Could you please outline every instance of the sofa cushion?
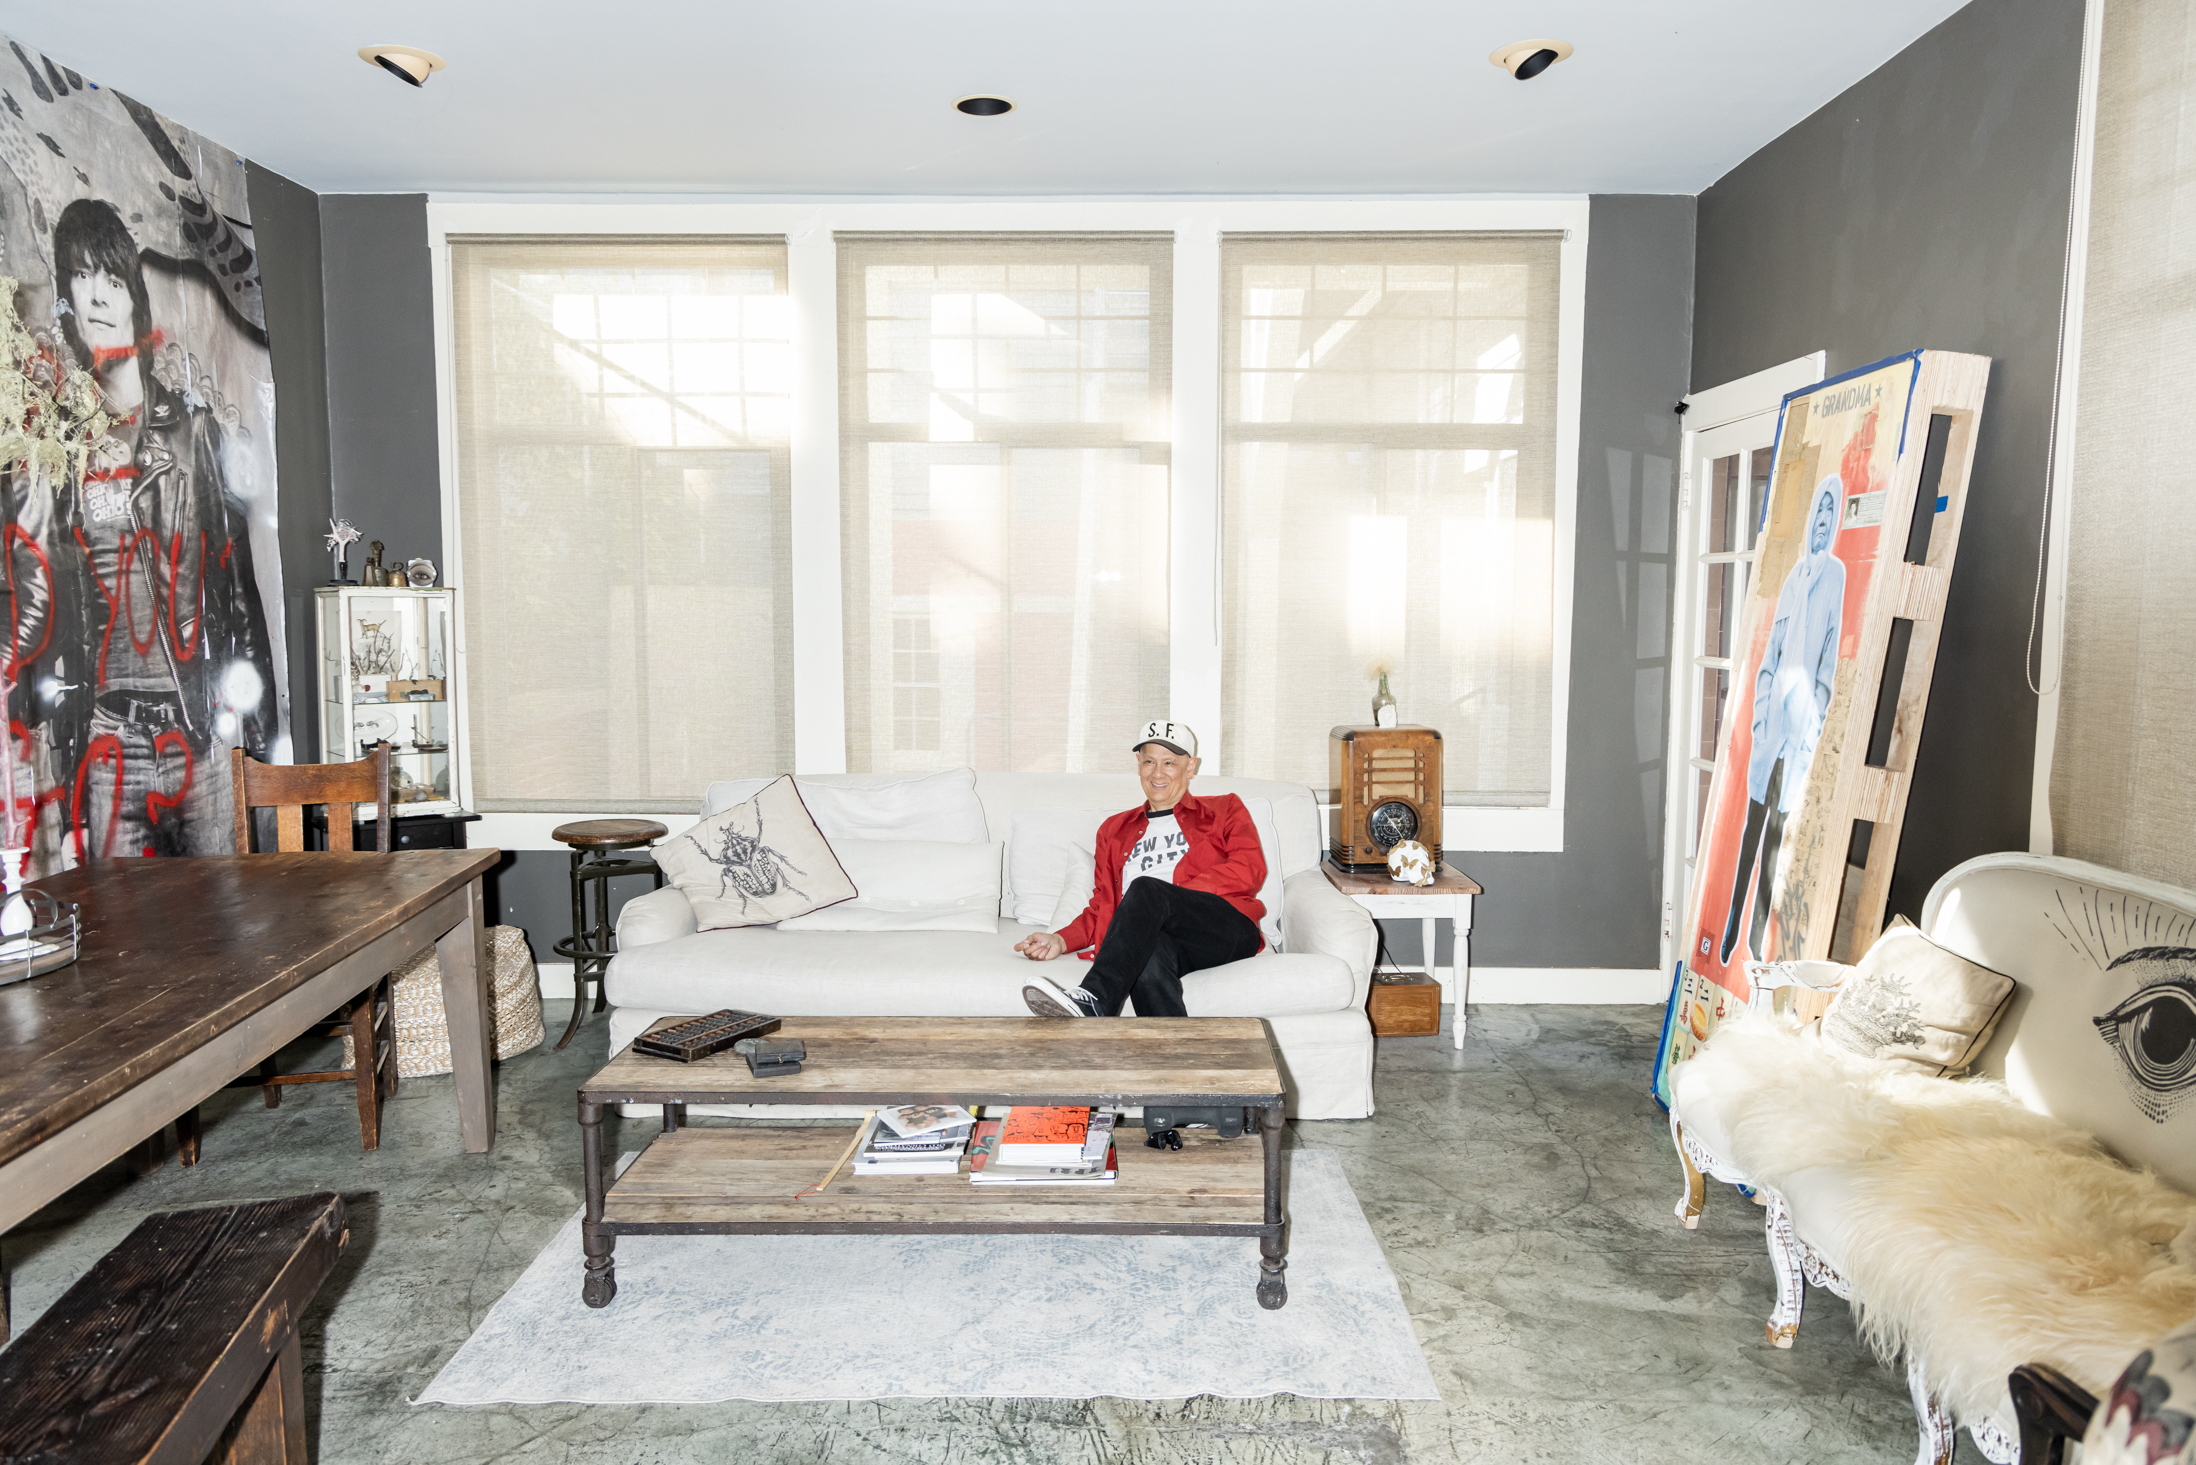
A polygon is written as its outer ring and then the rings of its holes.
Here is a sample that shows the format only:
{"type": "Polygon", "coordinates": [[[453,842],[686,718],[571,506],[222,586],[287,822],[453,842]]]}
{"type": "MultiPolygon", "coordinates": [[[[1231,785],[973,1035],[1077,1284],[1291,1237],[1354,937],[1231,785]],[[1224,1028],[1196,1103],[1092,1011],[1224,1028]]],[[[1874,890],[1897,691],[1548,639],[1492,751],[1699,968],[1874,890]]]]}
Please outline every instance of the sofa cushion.
{"type": "Polygon", "coordinates": [[[1002,847],[995,843],[957,843],[911,840],[840,840],[831,841],[831,848],[857,887],[857,897],[780,923],[780,930],[859,932],[960,931],[996,934],[1002,847]]]}
{"type": "Polygon", "coordinates": [[[1838,989],[1820,1025],[1823,1039],[1864,1057],[1901,1064],[1938,1077],[1964,1074],[1992,1033],[2016,986],[2010,978],[1981,966],[1933,942],[1912,925],[1903,922],[1885,930],[1838,989]]]}
{"type": "Polygon", "coordinates": [[[1075,868],[1072,858],[1079,850],[1083,867],[1087,869],[1094,857],[1096,831],[1113,810],[1047,806],[1017,810],[1013,817],[1008,855],[1009,916],[1023,924],[1043,923],[1052,917],[1075,868]]]}
{"type": "Polygon", "coordinates": [[[770,781],[752,797],[657,845],[651,855],[692,907],[699,927],[705,930],[775,923],[854,897],[856,888],[807,812],[790,776],[770,781]]]}
{"type": "MultiPolygon", "coordinates": [[[[975,793],[975,772],[965,767],[913,778],[794,780],[814,821],[827,839],[898,839],[949,842],[983,842],[990,838],[981,802],[975,793]]],[[[705,792],[703,811],[707,817],[752,797],[769,779],[739,779],[712,783],[705,792]]]]}
{"type": "MultiPolygon", "coordinates": [[[[758,927],[704,931],[678,939],[621,951],[608,968],[605,985],[611,1003],[670,1012],[704,1013],[725,1007],[816,1015],[1027,1016],[1020,990],[1034,965],[1011,950],[1014,943],[1045,928],[1001,922],[998,934],[930,931],[886,935],[850,932],[794,932],[758,927]]],[[[1262,954],[1184,977],[1185,1004],[1191,1016],[1273,1016],[1336,1011],[1349,1005],[1352,976],[1343,961],[1322,954],[1262,954]]],[[[1063,957],[1047,973],[1079,982],[1086,965],[1063,957]]]]}

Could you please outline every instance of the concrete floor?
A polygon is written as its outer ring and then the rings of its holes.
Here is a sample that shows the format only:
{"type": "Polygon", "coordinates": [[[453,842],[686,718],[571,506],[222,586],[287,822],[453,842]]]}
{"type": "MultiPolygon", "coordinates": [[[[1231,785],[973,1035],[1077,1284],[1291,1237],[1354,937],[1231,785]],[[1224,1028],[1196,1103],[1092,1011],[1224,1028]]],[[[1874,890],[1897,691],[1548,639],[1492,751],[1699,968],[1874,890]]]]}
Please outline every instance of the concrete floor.
{"type": "MultiPolygon", "coordinates": [[[[1662,1114],[1645,1095],[1660,1011],[1646,1008],[1477,1008],[1463,1051],[1444,1038],[1382,1040],[1373,1120],[1292,1124],[1291,1144],[1336,1150],[1401,1286],[1443,1398],[1441,1402],[1020,1400],[893,1401],[804,1405],[409,1407],[415,1396],[580,1202],[573,1090],[606,1056],[606,1022],[594,1017],[568,1051],[531,1053],[499,1069],[500,1135],[492,1155],[461,1155],[449,1079],[406,1080],[385,1119],[382,1149],[360,1153],[351,1094],[340,1084],[290,1090],[281,1111],[264,1112],[255,1092],[233,1091],[208,1105],[203,1164],[134,1179],[112,1166],[4,1239],[20,1328],[148,1212],[322,1189],[340,1190],[350,1203],[352,1247],[303,1323],[316,1458],[334,1465],[519,1460],[554,1462],[1103,1462],[1107,1465],[1397,1465],[1401,1462],[1902,1462],[1914,1457],[1916,1433],[1904,1385],[1857,1346],[1843,1302],[1816,1291],[1794,1351],[1769,1349],[1761,1336],[1773,1289],[1756,1206],[1715,1184],[1699,1231],[1684,1232],[1670,1213],[1680,1185],[1662,1114]]],[[[632,1121],[610,1149],[637,1147],[652,1127],[632,1121]]],[[[560,1032],[568,1005],[549,1003],[549,1033],[560,1032]]],[[[1961,1461],[1981,1460],[1963,1436],[1961,1461]]]]}

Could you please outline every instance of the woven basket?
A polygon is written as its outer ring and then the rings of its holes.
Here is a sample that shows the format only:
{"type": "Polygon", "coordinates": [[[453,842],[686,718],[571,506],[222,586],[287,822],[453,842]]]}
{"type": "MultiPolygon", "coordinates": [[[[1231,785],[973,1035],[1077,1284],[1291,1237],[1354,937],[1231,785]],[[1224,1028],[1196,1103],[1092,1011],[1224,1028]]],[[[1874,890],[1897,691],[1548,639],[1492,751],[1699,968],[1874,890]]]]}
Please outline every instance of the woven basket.
{"type": "MultiPolygon", "coordinates": [[[[439,966],[431,945],[394,972],[395,1038],[399,1076],[407,1078],[453,1072],[439,966]]],[[[545,1030],[536,969],[522,928],[496,925],[487,931],[493,964],[492,1005],[495,1027],[494,1058],[503,1059],[537,1048],[544,1040],[545,1030]]],[[[347,1035],[343,1038],[346,1067],[352,1063],[352,1039],[347,1035]]]]}

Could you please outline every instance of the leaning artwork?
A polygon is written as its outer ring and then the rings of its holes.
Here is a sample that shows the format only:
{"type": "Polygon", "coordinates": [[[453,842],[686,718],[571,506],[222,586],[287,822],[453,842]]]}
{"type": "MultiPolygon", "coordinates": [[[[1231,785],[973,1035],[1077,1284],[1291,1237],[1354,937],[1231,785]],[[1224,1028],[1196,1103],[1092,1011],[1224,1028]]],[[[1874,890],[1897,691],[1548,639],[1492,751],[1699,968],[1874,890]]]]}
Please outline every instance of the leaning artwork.
{"type": "Polygon", "coordinates": [[[1926,350],[1883,361],[1789,395],[1782,406],[1757,556],[1743,598],[1743,629],[1682,933],[1687,942],[1675,981],[1654,1083],[1657,1096],[1667,1101],[1666,1073],[1737,1007],[1761,1004],[1780,983],[1770,968],[1799,960],[1855,960],[1880,931],[1958,538],[1989,359],[1926,350]]]}
{"type": "Polygon", "coordinates": [[[0,765],[8,858],[41,875],[91,857],[223,853],[233,848],[228,748],[240,746],[262,760],[287,761],[283,619],[276,532],[274,397],[244,164],[232,153],[17,43],[7,42],[0,75],[0,263],[17,329],[4,368],[60,402],[40,426],[14,436],[0,474],[9,641],[4,667],[9,738],[0,765]],[[31,437],[74,436],[68,455],[30,450],[31,437]]]}

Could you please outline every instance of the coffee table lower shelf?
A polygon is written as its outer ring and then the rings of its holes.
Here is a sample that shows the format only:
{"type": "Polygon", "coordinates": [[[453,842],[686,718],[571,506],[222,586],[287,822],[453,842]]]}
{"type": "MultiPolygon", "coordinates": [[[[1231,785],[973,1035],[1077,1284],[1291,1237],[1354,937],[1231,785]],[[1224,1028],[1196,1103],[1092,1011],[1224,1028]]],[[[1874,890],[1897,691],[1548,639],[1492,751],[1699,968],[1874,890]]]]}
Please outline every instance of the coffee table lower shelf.
{"type": "Polygon", "coordinates": [[[853,1127],[678,1128],[661,1133],[604,1191],[584,1226],[588,1266],[582,1295],[590,1307],[605,1307],[617,1293],[612,1248],[618,1236],[714,1234],[1131,1234],[1259,1237],[1263,1246],[1258,1301],[1270,1310],[1286,1301],[1284,1225],[1278,1205],[1278,1133],[1225,1140],[1195,1129],[1184,1134],[1181,1151],[1147,1151],[1137,1130],[1122,1132],[1116,1182],[1110,1186],[975,1186],[966,1174],[861,1178],[841,1171],[821,1193],[802,1195],[832,1173],[854,1134],[853,1127]]]}

